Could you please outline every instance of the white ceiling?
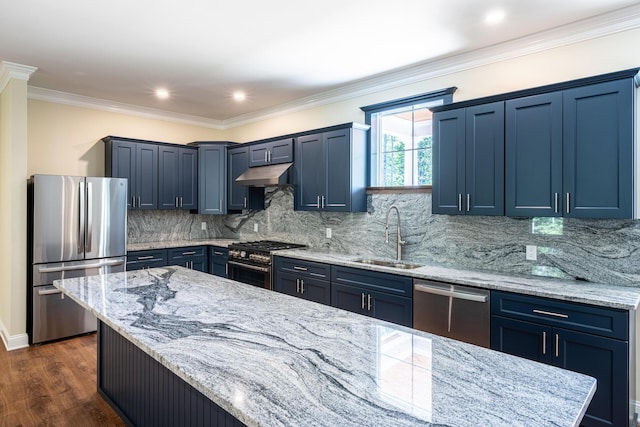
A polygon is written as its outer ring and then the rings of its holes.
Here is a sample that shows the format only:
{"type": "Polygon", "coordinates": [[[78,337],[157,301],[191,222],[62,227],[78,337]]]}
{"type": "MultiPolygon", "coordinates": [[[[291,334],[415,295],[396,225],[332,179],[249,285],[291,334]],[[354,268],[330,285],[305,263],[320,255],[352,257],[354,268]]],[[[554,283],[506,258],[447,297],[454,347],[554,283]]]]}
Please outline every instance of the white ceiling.
{"type": "Polygon", "coordinates": [[[38,67],[29,82],[30,86],[222,122],[248,114],[254,114],[403,69],[519,38],[627,7],[635,11],[640,1],[619,0],[326,0],[313,2],[301,0],[244,0],[226,1],[204,0],[113,0],[100,2],[83,0],[25,0],[6,2],[0,7],[0,60],[38,67]],[[504,8],[507,17],[501,25],[489,26],[484,21],[486,13],[495,8],[504,8]],[[172,95],[168,100],[159,100],[152,94],[157,87],[166,87],[172,95]],[[236,90],[244,90],[249,98],[241,104],[233,101],[230,95],[236,90]]]}

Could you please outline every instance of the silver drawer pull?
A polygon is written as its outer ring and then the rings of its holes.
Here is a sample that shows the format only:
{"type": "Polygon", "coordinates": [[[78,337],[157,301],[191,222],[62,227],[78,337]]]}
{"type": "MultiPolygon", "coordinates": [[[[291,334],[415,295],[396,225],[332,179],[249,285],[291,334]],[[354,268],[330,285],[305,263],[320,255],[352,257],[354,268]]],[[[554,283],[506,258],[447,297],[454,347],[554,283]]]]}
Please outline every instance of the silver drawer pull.
{"type": "Polygon", "coordinates": [[[214,255],[224,255],[224,253],[222,252],[214,251],[214,255]]]}
{"type": "Polygon", "coordinates": [[[561,318],[569,318],[569,316],[565,314],[559,313],[550,312],[542,310],[534,309],[533,308],[533,313],[538,314],[546,315],[561,318]]]}
{"type": "Polygon", "coordinates": [[[308,269],[304,267],[296,266],[294,266],[293,269],[301,271],[308,271],[308,269]]]}
{"type": "Polygon", "coordinates": [[[145,260],[152,259],[155,257],[153,256],[140,256],[136,258],[138,259],[136,260],[145,260]]]}
{"type": "Polygon", "coordinates": [[[196,251],[192,251],[188,252],[183,252],[182,255],[195,255],[196,253],[196,251]]]}

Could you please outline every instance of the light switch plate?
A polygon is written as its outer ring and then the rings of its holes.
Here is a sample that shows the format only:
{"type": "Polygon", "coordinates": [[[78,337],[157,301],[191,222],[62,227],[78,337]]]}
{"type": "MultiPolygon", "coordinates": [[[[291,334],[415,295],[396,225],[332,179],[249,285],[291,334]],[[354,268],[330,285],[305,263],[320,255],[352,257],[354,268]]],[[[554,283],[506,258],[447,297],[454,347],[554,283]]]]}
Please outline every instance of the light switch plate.
{"type": "Polygon", "coordinates": [[[259,229],[258,223],[254,223],[254,232],[256,232],[257,233],[259,229]]]}
{"type": "Polygon", "coordinates": [[[207,225],[206,222],[202,222],[201,225],[201,230],[203,230],[203,231],[207,229],[207,225]]]}
{"type": "Polygon", "coordinates": [[[537,247],[534,245],[526,245],[526,260],[532,261],[536,261],[537,259],[537,247]]]}
{"type": "Polygon", "coordinates": [[[331,237],[332,239],[332,229],[330,228],[326,228],[326,238],[330,239],[331,237]]]}

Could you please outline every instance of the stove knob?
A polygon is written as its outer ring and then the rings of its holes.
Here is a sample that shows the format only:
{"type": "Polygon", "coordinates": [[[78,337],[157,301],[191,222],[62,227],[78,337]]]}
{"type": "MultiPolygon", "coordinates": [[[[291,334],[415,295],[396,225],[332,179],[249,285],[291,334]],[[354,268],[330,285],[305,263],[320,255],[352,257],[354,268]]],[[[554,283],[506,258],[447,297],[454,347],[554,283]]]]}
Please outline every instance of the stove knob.
{"type": "Polygon", "coordinates": [[[246,258],[247,255],[245,251],[240,251],[240,257],[242,258],[246,258]]]}

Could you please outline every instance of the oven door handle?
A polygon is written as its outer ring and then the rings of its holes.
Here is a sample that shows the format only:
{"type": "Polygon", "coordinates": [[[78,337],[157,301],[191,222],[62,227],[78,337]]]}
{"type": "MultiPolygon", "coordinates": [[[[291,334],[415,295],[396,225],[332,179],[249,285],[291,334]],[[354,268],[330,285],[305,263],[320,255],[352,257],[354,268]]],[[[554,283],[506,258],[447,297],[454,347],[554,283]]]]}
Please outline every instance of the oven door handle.
{"type": "Polygon", "coordinates": [[[270,272],[270,268],[266,267],[262,267],[246,264],[233,261],[228,261],[228,265],[235,266],[243,268],[250,270],[259,271],[259,272],[268,273],[270,272]]]}

